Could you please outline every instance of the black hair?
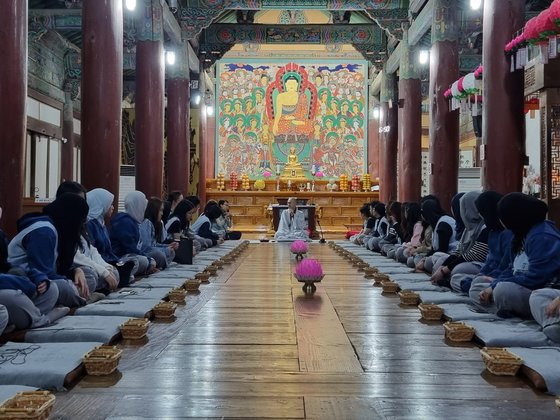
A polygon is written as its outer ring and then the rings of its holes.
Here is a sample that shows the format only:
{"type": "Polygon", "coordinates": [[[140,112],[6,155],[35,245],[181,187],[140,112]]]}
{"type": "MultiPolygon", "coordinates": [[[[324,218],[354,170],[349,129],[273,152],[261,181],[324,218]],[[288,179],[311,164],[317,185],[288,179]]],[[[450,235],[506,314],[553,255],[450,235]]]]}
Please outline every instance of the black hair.
{"type": "Polygon", "coordinates": [[[393,216],[396,220],[396,222],[400,224],[401,220],[401,203],[397,201],[393,201],[388,205],[387,212],[390,216],[393,216]]]}
{"type": "Polygon", "coordinates": [[[182,195],[182,192],[180,191],[173,191],[168,194],[167,201],[172,202],[176,200],[182,195]]]}
{"type": "Polygon", "coordinates": [[[227,200],[221,199],[223,200],[219,200],[218,202],[218,206],[220,206],[220,208],[223,204],[228,203],[230,202],[227,200]]]}
{"type": "Polygon", "coordinates": [[[367,217],[368,218],[372,217],[369,204],[364,204],[360,209],[360,213],[367,217]]]}
{"type": "Polygon", "coordinates": [[[86,188],[81,184],[77,182],[73,181],[63,181],[59,186],[56,192],[56,199],[66,193],[77,194],[77,195],[84,194],[84,197],[87,193],[86,188]]]}
{"type": "Polygon", "coordinates": [[[204,213],[212,223],[214,221],[221,216],[222,216],[222,211],[218,205],[217,203],[208,203],[210,204],[206,206],[204,213]]]}

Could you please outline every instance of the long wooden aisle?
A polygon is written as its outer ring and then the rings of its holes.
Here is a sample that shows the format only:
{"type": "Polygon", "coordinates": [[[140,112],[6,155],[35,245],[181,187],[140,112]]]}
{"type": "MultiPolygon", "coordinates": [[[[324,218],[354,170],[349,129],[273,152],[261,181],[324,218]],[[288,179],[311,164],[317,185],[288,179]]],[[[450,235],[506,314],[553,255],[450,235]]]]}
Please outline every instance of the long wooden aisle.
{"type": "Polygon", "coordinates": [[[292,275],[294,264],[287,244],[252,244],[237,263],[227,267],[195,296],[188,296],[186,305],[178,311],[178,319],[173,323],[156,323],[150,328],[149,341],[143,346],[125,346],[119,372],[107,378],[86,377],[68,392],[57,394],[55,418],[66,419],[137,418],[219,418],[223,417],[345,419],[405,418],[410,419],[494,419],[558,418],[553,398],[535,392],[519,378],[497,378],[485,373],[476,346],[451,347],[444,342],[441,323],[427,325],[420,322],[418,309],[399,308],[398,299],[385,297],[366,279],[325,245],[312,244],[309,256],[322,260],[326,275],[313,298],[306,298],[292,275]]]}

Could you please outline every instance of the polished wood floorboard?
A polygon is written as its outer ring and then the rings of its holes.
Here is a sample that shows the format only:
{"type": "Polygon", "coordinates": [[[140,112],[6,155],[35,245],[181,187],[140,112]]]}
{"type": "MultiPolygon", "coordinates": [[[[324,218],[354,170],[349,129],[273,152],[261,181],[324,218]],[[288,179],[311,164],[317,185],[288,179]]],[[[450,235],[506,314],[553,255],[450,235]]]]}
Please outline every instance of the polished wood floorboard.
{"type": "Polygon", "coordinates": [[[197,295],[188,295],[186,305],[179,307],[174,323],[155,322],[150,328],[148,340],[142,345],[119,344],[124,350],[118,373],[102,378],[86,376],[73,389],[58,394],[53,418],[64,419],[196,418],[371,419],[494,419],[559,418],[553,398],[533,390],[521,377],[494,377],[484,370],[477,347],[471,344],[455,346],[445,342],[441,323],[422,323],[417,308],[400,307],[397,297],[381,295],[381,291],[325,245],[313,244],[308,256],[322,260],[326,274],[314,297],[304,297],[300,284],[291,275],[295,265],[287,244],[255,244],[250,247],[234,265],[224,267],[197,295]]]}

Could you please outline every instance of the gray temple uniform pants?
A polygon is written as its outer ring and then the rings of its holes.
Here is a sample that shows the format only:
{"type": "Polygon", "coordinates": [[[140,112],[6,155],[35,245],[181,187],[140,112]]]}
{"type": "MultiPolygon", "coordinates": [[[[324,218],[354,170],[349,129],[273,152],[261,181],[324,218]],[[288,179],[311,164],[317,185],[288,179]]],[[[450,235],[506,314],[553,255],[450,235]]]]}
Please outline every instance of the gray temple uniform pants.
{"type": "Polygon", "coordinates": [[[532,292],[529,300],[531,312],[536,321],[541,325],[545,334],[552,340],[560,343],[560,317],[557,311],[553,316],[546,316],[546,310],[549,304],[556,298],[560,297],[560,290],[556,289],[544,288],[532,292]]]}
{"type": "MultiPolygon", "coordinates": [[[[32,299],[19,290],[4,289],[0,290],[0,305],[4,306],[7,311],[9,324],[14,324],[17,330],[40,327],[48,324],[49,320],[46,315],[54,308],[59,296],[59,291],[56,284],[51,281],[50,285],[46,292],[32,299]]],[[[0,316],[0,325],[2,318],[1,313],[0,316]]]]}
{"type": "Polygon", "coordinates": [[[5,306],[1,305],[0,306],[0,334],[1,336],[6,327],[8,323],[9,315],[8,317],[8,312],[5,306]]]}
{"type": "MultiPolygon", "coordinates": [[[[97,271],[92,268],[88,266],[79,266],[79,268],[83,270],[90,293],[103,289],[110,289],[110,288],[106,281],[102,277],[98,275],[97,271]]],[[[115,267],[111,267],[110,270],[113,275],[119,283],[119,274],[115,267]]]]}
{"type": "Polygon", "coordinates": [[[527,319],[532,319],[531,309],[529,304],[529,300],[532,290],[511,282],[501,282],[497,284],[493,291],[492,300],[488,305],[481,304],[479,294],[485,289],[491,286],[489,282],[481,276],[474,279],[469,290],[469,296],[474,304],[488,312],[495,313],[501,317],[507,318],[517,316],[527,319]]]}

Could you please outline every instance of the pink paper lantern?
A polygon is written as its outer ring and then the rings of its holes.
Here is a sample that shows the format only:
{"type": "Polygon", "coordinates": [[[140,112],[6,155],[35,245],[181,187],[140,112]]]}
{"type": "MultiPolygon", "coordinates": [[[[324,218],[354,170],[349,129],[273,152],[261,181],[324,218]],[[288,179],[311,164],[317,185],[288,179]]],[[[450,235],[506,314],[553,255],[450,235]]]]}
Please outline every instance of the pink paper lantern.
{"type": "Polygon", "coordinates": [[[319,172],[316,172],[315,176],[318,178],[322,178],[324,175],[322,171],[317,171],[319,172]]]}
{"type": "Polygon", "coordinates": [[[321,278],[323,275],[322,267],[319,261],[315,259],[303,259],[296,268],[295,274],[300,281],[312,280],[321,278]]]}
{"type": "Polygon", "coordinates": [[[266,179],[267,178],[271,177],[271,172],[267,171],[264,171],[263,175],[266,179]]]}

